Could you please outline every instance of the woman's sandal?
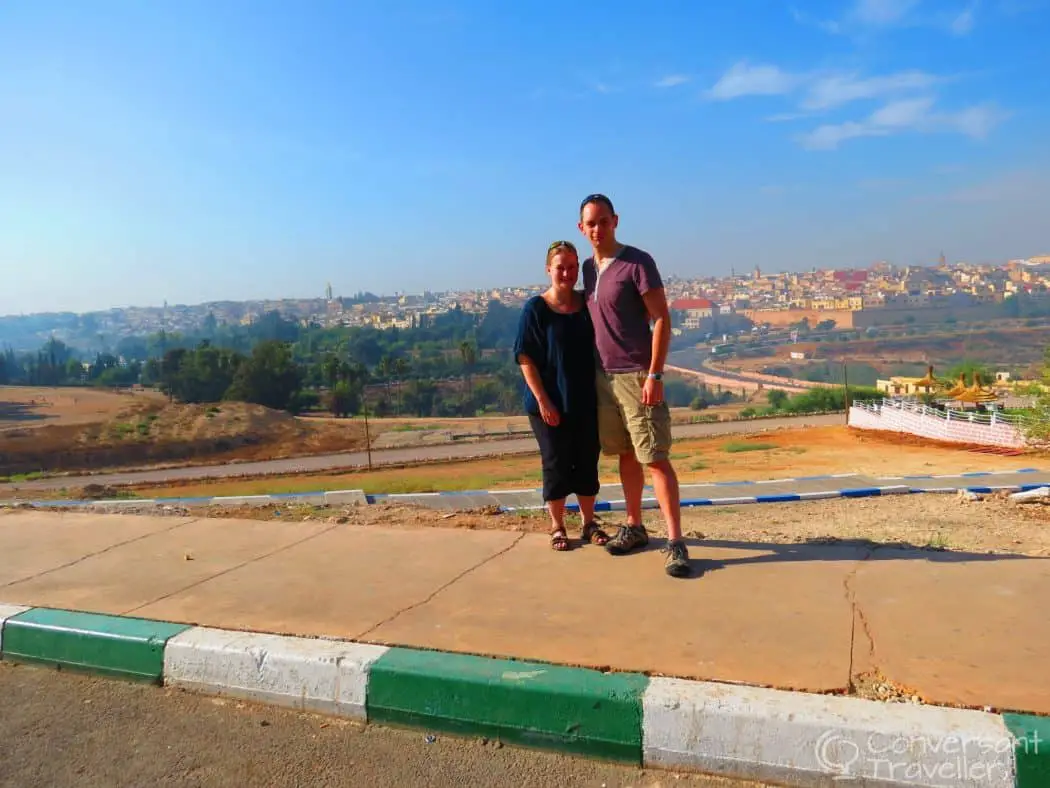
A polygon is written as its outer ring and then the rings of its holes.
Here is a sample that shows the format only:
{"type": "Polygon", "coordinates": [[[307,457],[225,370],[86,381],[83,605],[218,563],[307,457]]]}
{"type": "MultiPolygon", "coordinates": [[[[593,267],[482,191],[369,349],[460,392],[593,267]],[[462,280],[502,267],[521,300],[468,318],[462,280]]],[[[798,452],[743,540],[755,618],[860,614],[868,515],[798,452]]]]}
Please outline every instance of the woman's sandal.
{"type": "Polygon", "coordinates": [[[592,522],[584,525],[582,533],[582,538],[584,542],[600,546],[604,546],[609,542],[610,538],[602,529],[592,522]]]}
{"type": "Polygon", "coordinates": [[[571,549],[571,545],[564,528],[551,531],[551,544],[553,550],[560,551],[567,551],[571,549]]]}

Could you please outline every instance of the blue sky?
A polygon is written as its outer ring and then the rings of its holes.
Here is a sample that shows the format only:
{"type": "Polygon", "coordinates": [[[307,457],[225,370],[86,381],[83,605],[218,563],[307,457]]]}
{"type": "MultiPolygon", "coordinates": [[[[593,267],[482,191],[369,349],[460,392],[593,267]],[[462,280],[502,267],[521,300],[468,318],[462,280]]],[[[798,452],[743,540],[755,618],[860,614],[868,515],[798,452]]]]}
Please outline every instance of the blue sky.
{"type": "Polygon", "coordinates": [[[273,2],[266,0],[7,0],[0,16],[0,313],[321,294],[329,280],[338,294],[491,286],[542,281],[544,248],[556,237],[583,241],[575,227],[577,202],[592,190],[610,193],[621,215],[621,240],[649,249],[665,272],[686,276],[744,270],[932,262],[943,251],[952,260],[999,260],[1050,252],[1049,66],[1050,4],[1047,0],[766,0],[634,2],[607,0],[587,7],[540,0],[514,4],[493,0],[388,0],[273,2]]]}

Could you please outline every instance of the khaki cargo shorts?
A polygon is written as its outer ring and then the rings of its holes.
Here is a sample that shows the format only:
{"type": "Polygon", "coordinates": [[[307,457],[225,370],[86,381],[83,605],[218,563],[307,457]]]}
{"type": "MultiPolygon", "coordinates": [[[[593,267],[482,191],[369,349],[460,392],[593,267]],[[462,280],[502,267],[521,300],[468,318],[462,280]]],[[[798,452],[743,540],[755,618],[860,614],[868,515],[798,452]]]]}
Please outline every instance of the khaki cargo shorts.
{"type": "Polygon", "coordinates": [[[656,406],[642,404],[642,390],[648,372],[608,373],[598,370],[597,375],[599,436],[603,453],[607,455],[619,455],[634,452],[639,462],[646,464],[669,459],[671,445],[671,423],[669,407],[665,401],[656,406]]]}

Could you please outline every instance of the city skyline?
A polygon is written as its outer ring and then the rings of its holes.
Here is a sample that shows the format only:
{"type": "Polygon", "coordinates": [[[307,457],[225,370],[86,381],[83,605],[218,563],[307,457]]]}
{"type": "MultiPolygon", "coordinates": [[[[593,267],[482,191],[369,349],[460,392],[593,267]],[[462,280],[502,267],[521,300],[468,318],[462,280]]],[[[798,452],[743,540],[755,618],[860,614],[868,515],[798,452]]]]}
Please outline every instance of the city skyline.
{"type": "Polygon", "coordinates": [[[451,0],[439,7],[418,1],[311,4],[309,13],[274,2],[82,6],[69,2],[6,7],[0,36],[0,205],[0,314],[104,310],[161,301],[187,304],[316,296],[329,281],[339,293],[486,290],[512,282],[542,281],[542,252],[555,237],[581,242],[574,215],[583,194],[608,192],[621,214],[620,238],[651,251],[664,273],[686,278],[762,269],[861,268],[883,259],[903,266],[933,264],[944,250],[950,259],[994,263],[1050,252],[1044,210],[1050,155],[1039,136],[1050,117],[1050,75],[1029,60],[1050,31],[1050,4],[1041,0],[875,0],[672,4],[655,9],[609,0],[593,20],[550,1],[496,10],[477,0],[451,0]],[[594,57],[595,40],[625,42],[594,57]]]}
{"type": "MultiPolygon", "coordinates": [[[[416,291],[398,290],[375,292],[359,288],[343,291],[326,282],[312,292],[267,295],[256,297],[241,297],[235,296],[179,302],[166,299],[146,300],[138,303],[116,304],[85,310],[62,309],[27,312],[0,313],[0,319],[52,314],[73,314],[84,315],[126,310],[149,311],[187,309],[197,310],[210,306],[336,301],[353,301],[360,296],[375,296],[379,301],[388,303],[404,297],[412,298],[427,295],[456,298],[469,294],[485,296],[495,292],[538,290],[548,285],[543,276],[532,281],[454,288],[424,288],[416,291]]],[[[717,283],[729,280],[752,280],[758,272],[765,278],[769,278],[825,272],[867,271],[887,267],[897,270],[964,266],[1001,270],[1014,263],[1027,263],[1029,259],[1036,259],[1041,270],[1050,264],[1050,254],[997,261],[980,261],[941,259],[908,265],[882,260],[872,262],[866,265],[812,267],[793,270],[779,268],[763,270],[760,264],[746,270],[733,270],[725,274],[706,274],[684,275],[674,271],[663,271],[664,280],[676,282],[679,286],[705,282],[717,283]]],[[[577,289],[582,288],[582,278],[577,284],[577,289]]]]}

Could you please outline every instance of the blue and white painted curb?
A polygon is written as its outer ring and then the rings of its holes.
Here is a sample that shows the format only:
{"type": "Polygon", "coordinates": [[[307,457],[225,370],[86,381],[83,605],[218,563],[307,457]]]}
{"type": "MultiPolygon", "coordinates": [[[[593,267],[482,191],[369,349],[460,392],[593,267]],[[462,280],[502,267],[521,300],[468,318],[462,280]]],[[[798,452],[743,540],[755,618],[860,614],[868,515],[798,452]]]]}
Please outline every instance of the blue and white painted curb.
{"type": "MultiPolygon", "coordinates": [[[[683,494],[681,504],[683,508],[797,502],[845,498],[849,499],[930,493],[935,494],[966,491],[978,494],[991,494],[999,491],[1022,493],[1050,486],[1050,475],[1046,475],[1047,481],[1021,484],[994,484],[995,477],[1040,474],[1040,469],[1028,468],[1014,471],[974,472],[951,475],[932,475],[868,478],[855,474],[820,475],[780,479],[682,484],[684,494],[691,487],[733,490],[736,495],[693,497],[683,494]],[[826,489],[767,492],[761,490],[773,485],[806,487],[822,481],[835,482],[826,489]],[[852,478],[865,483],[852,488],[846,484],[852,478]],[[956,484],[936,484],[940,480],[956,480],[956,484]],[[990,483],[974,484],[968,482],[977,479],[990,483]],[[744,490],[755,494],[740,495],[744,490]]],[[[497,506],[506,513],[544,509],[540,488],[513,490],[476,490],[381,494],[367,494],[361,490],[318,491],[313,492],[209,497],[131,498],[111,500],[44,500],[22,502],[39,508],[98,507],[112,508],[149,506],[272,505],[370,505],[380,503],[411,503],[448,508],[450,499],[463,498],[465,506],[497,506]],[[533,500],[520,502],[520,496],[531,496],[533,500]]],[[[624,511],[626,502],[621,498],[601,499],[600,495],[594,510],[601,512],[624,511]]],[[[651,487],[646,488],[642,504],[643,509],[659,508],[651,487]]],[[[570,511],[579,511],[576,502],[566,505],[570,511]]]]}
{"type": "MultiPolygon", "coordinates": [[[[878,496],[907,495],[914,491],[910,488],[904,485],[892,487],[873,487],[792,493],[782,493],[748,496],[734,496],[707,498],[682,498],[679,503],[682,508],[797,502],[815,500],[825,500],[837,498],[861,498],[878,496]]],[[[595,512],[624,511],[626,507],[625,499],[614,499],[606,501],[598,501],[595,505],[595,512]]],[[[526,511],[542,509],[546,506],[542,503],[535,505],[501,507],[504,512],[526,511]]],[[[659,508],[658,500],[654,497],[642,497],[642,509],[646,510],[659,508]]],[[[579,510],[578,504],[568,503],[566,509],[574,512],[579,510]]]]}

